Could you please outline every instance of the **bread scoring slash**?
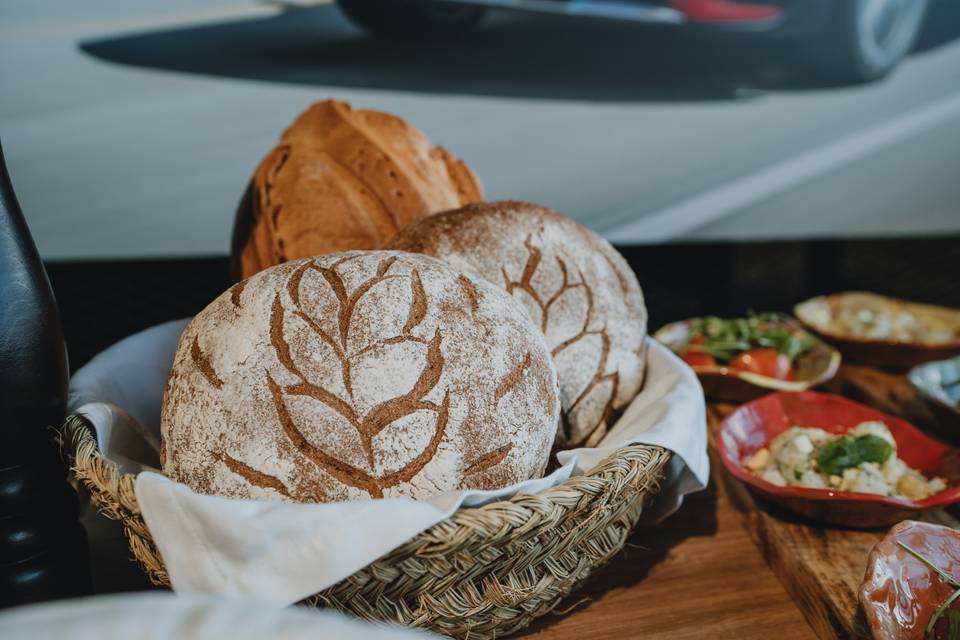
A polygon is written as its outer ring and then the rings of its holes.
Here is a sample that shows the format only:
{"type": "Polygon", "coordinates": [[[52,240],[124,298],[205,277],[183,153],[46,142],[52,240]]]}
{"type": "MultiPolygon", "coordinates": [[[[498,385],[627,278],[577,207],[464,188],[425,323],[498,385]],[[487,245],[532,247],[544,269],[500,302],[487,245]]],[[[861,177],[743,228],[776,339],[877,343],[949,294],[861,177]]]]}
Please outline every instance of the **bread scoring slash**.
{"type": "Polygon", "coordinates": [[[240,498],[318,502],[399,496],[423,498],[458,489],[500,487],[543,474],[556,433],[560,408],[557,375],[543,336],[518,303],[502,290],[430,257],[399,252],[374,251],[340,253],[294,261],[267,269],[233,286],[193,319],[182,335],[165,392],[161,422],[164,474],[201,492],[240,498]]]}
{"type": "Polygon", "coordinates": [[[625,406],[636,396],[644,380],[647,316],[642,291],[632,270],[620,254],[603,238],[569,218],[547,208],[527,202],[507,201],[474,204],[425,218],[403,229],[390,244],[390,248],[435,256],[458,269],[499,286],[522,303],[544,335],[558,371],[563,411],[563,430],[558,444],[562,447],[597,446],[625,406]]]}

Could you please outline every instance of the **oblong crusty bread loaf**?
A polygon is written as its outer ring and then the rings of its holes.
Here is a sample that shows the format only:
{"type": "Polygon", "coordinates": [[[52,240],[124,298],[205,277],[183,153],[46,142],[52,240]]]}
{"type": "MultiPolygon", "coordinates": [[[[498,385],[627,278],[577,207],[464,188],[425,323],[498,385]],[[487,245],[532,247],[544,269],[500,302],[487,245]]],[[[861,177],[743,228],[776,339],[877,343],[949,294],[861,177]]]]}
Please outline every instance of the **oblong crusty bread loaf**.
{"type": "Polygon", "coordinates": [[[231,287],[192,320],[182,334],[165,392],[161,420],[163,472],[203,493],[268,500],[336,501],[385,496],[426,497],[459,488],[493,489],[543,474],[560,417],[556,374],[544,339],[517,302],[497,288],[424,255],[377,251],[333,254],[275,266],[231,287]]]}
{"type": "Polygon", "coordinates": [[[238,281],[264,268],[290,260],[338,251],[381,248],[401,227],[422,216],[484,199],[480,182],[465,163],[451,156],[444,148],[432,145],[422,132],[394,115],[370,110],[354,110],[346,103],[330,100],[315,103],[292,123],[259,165],[237,210],[232,241],[232,270],[238,281]]]}
{"type": "Polygon", "coordinates": [[[436,256],[457,269],[476,274],[505,289],[524,304],[535,324],[544,332],[558,371],[563,409],[563,429],[560,447],[593,446],[603,437],[623,407],[632,400],[641,387],[644,374],[647,315],[642,292],[634,274],[623,258],[607,241],[580,224],[545,207],[525,202],[504,201],[475,204],[425,218],[402,230],[391,243],[391,248],[436,256]]]}

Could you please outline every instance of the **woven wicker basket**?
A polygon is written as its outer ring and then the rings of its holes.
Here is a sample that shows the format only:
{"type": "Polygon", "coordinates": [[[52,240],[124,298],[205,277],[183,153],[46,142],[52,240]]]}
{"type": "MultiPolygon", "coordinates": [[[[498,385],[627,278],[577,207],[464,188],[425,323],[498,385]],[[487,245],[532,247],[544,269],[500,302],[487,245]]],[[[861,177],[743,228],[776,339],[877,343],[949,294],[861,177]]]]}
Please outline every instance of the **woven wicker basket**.
{"type": "MultiPolygon", "coordinates": [[[[369,620],[386,621],[424,628],[455,637],[475,639],[501,637],[513,633],[549,611],[597,567],[621,550],[647,499],[655,494],[671,453],[655,446],[636,445],[620,448],[585,475],[576,476],[536,495],[524,494],[476,508],[464,508],[339,583],[305,600],[313,606],[331,606],[369,620]]],[[[169,578],[161,557],[142,518],[134,491],[135,475],[124,474],[99,451],[91,424],[76,414],[66,421],[62,433],[74,474],[90,492],[92,500],[106,516],[121,522],[132,552],[155,585],[169,586],[169,578]]]]}

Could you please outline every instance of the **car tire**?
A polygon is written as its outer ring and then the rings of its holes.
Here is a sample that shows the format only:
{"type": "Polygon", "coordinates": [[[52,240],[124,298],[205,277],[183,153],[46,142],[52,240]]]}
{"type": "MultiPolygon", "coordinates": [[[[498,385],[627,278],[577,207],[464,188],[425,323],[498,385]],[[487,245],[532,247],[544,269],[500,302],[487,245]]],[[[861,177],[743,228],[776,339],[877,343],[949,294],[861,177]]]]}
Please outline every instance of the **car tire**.
{"type": "Polygon", "coordinates": [[[824,32],[813,37],[804,46],[815,70],[826,79],[843,83],[864,83],[879,79],[890,73],[909,52],[922,26],[929,0],[838,0],[834,13],[827,22],[824,32]]]}
{"type": "Polygon", "coordinates": [[[455,37],[476,27],[486,12],[485,8],[448,2],[439,2],[427,0],[335,0],[340,8],[354,23],[375,35],[398,39],[417,39],[426,37],[438,39],[455,37]]]}

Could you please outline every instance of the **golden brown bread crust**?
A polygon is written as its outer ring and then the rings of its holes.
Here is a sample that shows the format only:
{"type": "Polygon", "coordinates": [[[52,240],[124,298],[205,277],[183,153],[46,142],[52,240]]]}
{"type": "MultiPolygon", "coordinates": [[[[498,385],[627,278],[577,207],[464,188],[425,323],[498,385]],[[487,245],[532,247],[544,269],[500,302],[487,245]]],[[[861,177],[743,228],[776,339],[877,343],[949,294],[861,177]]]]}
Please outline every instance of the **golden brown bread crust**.
{"type": "Polygon", "coordinates": [[[389,244],[391,249],[427,254],[444,260],[458,271],[475,274],[506,290],[524,305],[534,323],[543,331],[558,371],[563,409],[562,447],[596,446],[641,387],[644,374],[647,314],[640,287],[632,270],[617,251],[601,237],[566,216],[529,202],[504,201],[473,204],[424,218],[404,228],[389,244]]]}
{"type": "Polygon", "coordinates": [[[441,147],[432,145],[422,132],[394,115],[370,110],[355,110],[343,102],[328,100],[315,103],[296,119],[258,166],[236,212],[232,241],[232,271],[236,280],[243,279],[267,267],[294,259],[339,251],[381,248],[401,227],[420,217],[484,199],[480,182],[467,165],[441,147]]]}

